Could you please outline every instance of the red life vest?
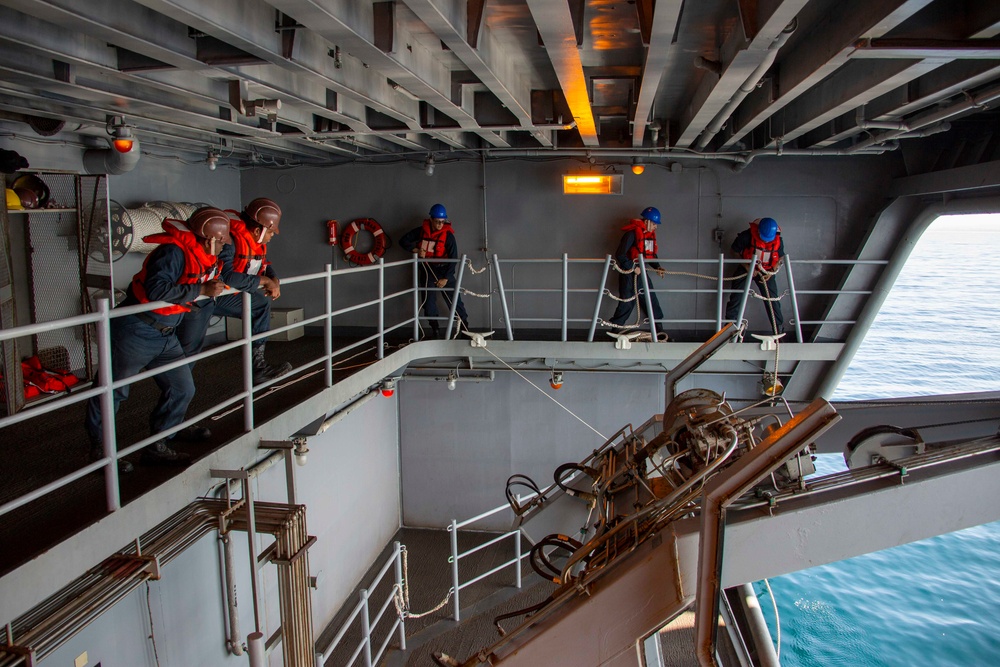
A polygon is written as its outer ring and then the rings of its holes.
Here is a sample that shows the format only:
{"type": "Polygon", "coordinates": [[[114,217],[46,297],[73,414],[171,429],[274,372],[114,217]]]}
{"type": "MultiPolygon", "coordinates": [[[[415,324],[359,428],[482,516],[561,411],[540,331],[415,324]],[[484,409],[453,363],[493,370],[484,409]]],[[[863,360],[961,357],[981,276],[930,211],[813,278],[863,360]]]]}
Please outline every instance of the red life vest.
{"type": "Polygon", "coordinates": [[[258,243],[255,234],[250,230],[237,211],[227,210],[230,215],[230,234],[233,240],[235,255],[234,253],[233,267],[234,271],[251,275],[260,275],[264,273],[264,269],[269,263],[266,259],[266,244],[258,243]]]}
{"type": "Polygon", "coordinates": [[[622,229],[625,231],[633,231],[635,236],[635,241],[633,245],[629,250],[629,257],[634,262],[637,260],[640,252],[646,261],[658,258],[658,247],[655,232],[646,232],[646,221],[639,219],[631,219],[627,225],[622,229]]]}
{"type": "Polygon", "coordinates": [[[71,372],[45,368],[38,356],[31,356],[21,362],[24,381],[24,395],[27,400],[43,394],[52,394],[64,391],[69,393],[69,388],[79,382],[79,378],[71,372]]]}
{"type": "Polygon", "coordinates": [[[423,252],[425,258],[446,258],[446,237],[453,229],[450,223],[445,223],[440,231],[435,232],[431,226],[430,220],[424,219],[422,227],[422,235],[418,249],[423,252]]]}
{"type": "MultiPolygon", "coordinates": [[[[221,263],[217,257],[210,254],[201,246],[199,239],[181,220],[165,219],[163,223],[164,232],[144,237],[144,241],[150,243],[175,245],[183,251],[185,260],[184,272],[178,280],[178,284],[197,284],[204,283],[219,276],[221,272],[221,263]]],[[[131,284],[133,294],[140,303],[151,303],[144,286],[149,258],[147,257],[140,272],[135,275],[131,284]]],[[[177,304],[167,307],[155,309],[151,312],[163,315],[171,315],[191,311],[190,305],[185,304],[177,304]]]]}
{"type": "Polygon", "coordinates": [[[758,266],[765,271],[772,271],[777,266],[780,259],[778,252],[781,245],[780,228],[777,232],[775,237],[772,241],[768,242],[762,240],[759,235],[759,226],[760,218],[750,223],[749,227],[751,234],[751,245],[744,249],[741,254],[743,259],[751,259],[756,252],[758,259],[758,266]]]}

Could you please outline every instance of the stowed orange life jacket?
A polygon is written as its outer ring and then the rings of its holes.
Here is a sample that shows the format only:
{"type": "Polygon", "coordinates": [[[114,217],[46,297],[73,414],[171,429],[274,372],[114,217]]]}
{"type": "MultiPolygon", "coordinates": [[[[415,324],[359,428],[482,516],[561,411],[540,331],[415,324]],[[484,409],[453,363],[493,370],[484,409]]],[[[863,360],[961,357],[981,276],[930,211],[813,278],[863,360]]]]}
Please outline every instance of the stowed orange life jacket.
{"type": "Polygon", "coordinates": [[[448,234],[452,232],[452,227],[450,223],[445,223],[440,231],[435,232],[432,227],[429,219],[424,219],[422,227],[422,234],[419,248],[423,253],[426,258],[446,258],[446,239],[448,234]]]}
{"type": "Polygon", "coordinates": [[[253,232],[249,230],[238,212],[231,210],[225,211],[230,215],[230,234],[233,240],[234,252],[233,268],[235,272],[251,275],[261,275],[269,263],[266,258],[266,244],[258,243],[253,232]]]}
{"type": "MultiPolygon", "coordinates": [[[[163,223],[164,232],[147,236],[143,240],[150,243],[175,245],[183,251],[185,260],[184,272],[178,280],[178,284],[197,284],[204,283],[219,276],[221,272],[221,263],[217,257],[210,254],[202,247],[197,237],[181,220],[165,219],[163,223]]],[[[151,303],[145,291],[145,283],[149,258],[147,257],[140,272],[135,275],[131,285],[133,294],[140,303],[151,303]]],[[[155,309],[151,312],[163,315],[171,315],[192,310],[188,304],[176,304],[168,307],[155,309]]]]}
{"type": "Polygon", "coordinates": [[[755,253],[758,255],[758,266],[765,271],[772,271],[777,266],[780,259],[779,251],[781,244],[780,228],[773,240],[769,242],[764,241],[760,238],[759,231],[759,226],[760,218],[749,224],[751,240],[751,245],[744,249],[741,254],[743,259],[751,259],[755,253]]]}
{"type": "Polygon", "coordinates": [[[646,261],[658,258],[658,247],[655,232],[646,232],[646,224],[644,220],[638,219],[630,219],[628,224],[622,229],[625,231],[633,231],[635,236],[635,242],[629,250],[629,257],[633,262],[637,260],[640,252],[646,261]]]}

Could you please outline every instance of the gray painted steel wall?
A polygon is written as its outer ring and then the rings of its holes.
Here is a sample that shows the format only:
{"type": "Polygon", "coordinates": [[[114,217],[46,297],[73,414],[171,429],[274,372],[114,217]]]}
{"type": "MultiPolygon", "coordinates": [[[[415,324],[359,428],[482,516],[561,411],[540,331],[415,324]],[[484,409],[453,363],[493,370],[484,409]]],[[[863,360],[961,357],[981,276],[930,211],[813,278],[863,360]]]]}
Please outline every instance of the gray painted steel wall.
{"type": "MultiPolygon", "coordinates": [[[[648,205],[658,206],[665,220],[658,230],[661,257],[716,259],[720,253],[711,230],[724,229],[724,251],[750,220],[763,216],[775,217],[781,225],[788,252],[798,259],[848,258],[854,255],[876,214],[889,183],[890,161],[869,158],[760,160],[739,175],[724,165],[712,163],[689,167],[678,173],[650,166],[641,177],[626,173],[623,196],[566,196],[561,192],[561,175],[590,167],[573,160],[506,161],[487,164],[484,177],[479,162],[441,163],[431,178],[410,164],[346,166],[326,169],[252,170],[242,176],[242,200],[264,195],[278,200],[285,214],[281,232],[268,251],[280,275],[316,271],[331,262],[337,269],[348,266],[341,251],[325,245],[326,219],[337,219],[343,224],[360,217],[374,217],[394,240],[420,223],[434,202],[444,203],[455,228],[460,252],[467,253],[478,269],[495,253],[504,258],[601,258],[615,250],[624,223],[648,205]]],[[[665,295],[661,300],[669,317],[688,316],[714,317],[714,295],[665,295]]],[[[505,288],[534,286],[542,276],[549,285],[557,282],[559,268],[520,264],[512,276],[505,273],[505,288]]],[[[515,306],[518,315],[558,317],[559,295],[519,295],[515,306]]],[[[487,301],[466,296],[472,327],[501,327],[499,302],[494,298],[491,311],[487,301]]],[[[282,306],[304,305],[307,317],[320,313],[322,298],[306,288],[292,285],[282,293],[282,306]]],[[[843,272],[830,270],[823,274],[796,276],[799,289],[831,288],[843,272]]],[[[410,284],[410,267],[392,270],[386,278],[391,289],[410,284]]],[[[466,287],[479,294],[491,289],[489,273],[467,277],[466,287]]],[[[601,267],[595,267],[573,287],[594,287],[601,267]]],[[[385,252],[385,261],[406,259],[410,256],[396,245],[385,252]]],[[[411,304],[399,299],[389,307],[400,320],[411,304]]],[[[765,322],[763,308],[750,308],[751,326],[765,322]]],[[[605,298],[601,313],[609,318],[615,305],[605,298]]],[[[589,317],[593,301],[582,307],[589,317]]]]}
{"type": "MultiPolygon", "coordinates": [[[[401,382],[400,406],[403,513],[404,525],[419,527],[444,527],[454,519],[462,521],[506,503],[504,491],[507,478],[514,473],[527,474],[542,488],[552,483],[553,470],[562,463],[581,460],[606,441],[512,372],[497,372],[494,382],[458,382],[454,391],[447,390],[444,382],[401,382]]],[[[599,373],[566,372],[564,386],[557,391],[550,389],[548,373],[525,373],[526,377],[608,438],[628,422],[637,427],[664,408],[663,376],[658,374],[634,375],[599,373]]],[[[472,527],[479,529],[510,529],[511,514],[503,512],[472,527]]],[[[514,493],[528,493],[523,487],[514,493]]]]}

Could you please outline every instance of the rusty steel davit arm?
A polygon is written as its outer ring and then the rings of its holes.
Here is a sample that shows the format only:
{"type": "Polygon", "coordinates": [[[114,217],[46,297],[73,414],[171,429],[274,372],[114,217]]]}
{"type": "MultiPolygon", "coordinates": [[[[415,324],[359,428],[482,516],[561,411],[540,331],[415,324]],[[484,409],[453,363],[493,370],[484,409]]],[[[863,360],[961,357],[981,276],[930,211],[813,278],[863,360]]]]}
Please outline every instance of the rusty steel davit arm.
{"type": "Polygon", "coordinates": [[[742,457],[728,469],[716,474],[707,484],[702,501],[695,625],[696,654],[702,667],[716,667],[715,646],[721,577],[726,508],[786,460],[820,435],[840,419],[832,405],[822,398],[817,398],[805,409],[742,457]]]}
{"type": "Polygon", "coordinates": [[[729,323],[683,360],[668,373],[665,379],[666,390],[665,405],[669,405],[676,397],[676,386],[679,381],[699,367],[703,363],[709,359],[732,339],[738,328],[735,323],[729,323]]]}

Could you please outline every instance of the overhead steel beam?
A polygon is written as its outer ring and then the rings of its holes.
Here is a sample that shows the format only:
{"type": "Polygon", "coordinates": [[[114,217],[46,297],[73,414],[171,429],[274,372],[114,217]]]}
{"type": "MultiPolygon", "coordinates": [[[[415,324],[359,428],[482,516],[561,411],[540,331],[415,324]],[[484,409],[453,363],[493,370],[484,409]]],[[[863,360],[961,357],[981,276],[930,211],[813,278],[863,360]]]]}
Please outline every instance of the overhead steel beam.
{"type": "MultiPolygon", "coordinates": [[[[530,84],[523,74],[528,68],[527,60],[521,53],[513,52],[501,46],[494,37],[488,25],[477,26],[478,34],[470,40],[468,32],[468,0],[404,0],[406,4],[464,64],[490,92],[495,95],[526,129],[530,130],[533,123],[530,111],[530,84]],[[474,48],[472,41],[479,45],[474,48]]],[[[551,140],[542,145],[552,146],[551,140]]]]}
{"type": "Polygon", "coordinates": [[[142,5],[176,18],[191,27],[266,61],[298,73],[321,77],[327,87],[340,94],[359,100],[376,111],[399,121],[414,130],[419,129],[416,103],[390,89],[383,74],[365,66],[363,60],[344,54],[338,65],[330,55],[331,45],[318,35],[308,30],[299,30],[292,46],[292,57],[286,56],[281,34],[274,29],[274,7],[259,0],[214,0],[210,3],[197,0],[135,0],[142,5]]]}
{"type": "Polygon", "coordinates": [[[527,0],[527,4],[540,34],[559,81],[564,96],[576,123],[576,128],[585,146],[598,147],[599,143],[588,87],[579,51],[573,17],[567,4],[560,2],[548,2],[544,0],[527,0]]]}
{"type": "MultiPolygon", "coordinates": [[[[256,66],[236,66],[219,68],[234,77],[251,84],[254,90],[264,92],[264,97],[281,99],[306,105],[313,109],[316,114],[345,125],[355,132],[365,132],[371,130],[364,119],[365,105],[352,98],[338,95],[336,101],[336,109],[329,105],[329,90],[320,78],[297,73],[271,64],[256,66]]],[[[150,73],[151,78],[158,75],[150,73]]]]}
{"type": "Polygon", "coordinates": [[[752,3],[742,3],[754,7],[745,7],[743,11],[752,12],[765,7],[772,11],[764,16],[744,17],[744,21],[738,21],[720,49],[721,74],[717,75],[710,73],[703,77],[700,85],[680,122],[681,129],[676,141],[677,146],[689,148],[719,112],[723,110],[753,73],[764,63],[773,58],[772,44],[793,20],[808,0],[785,0],[775,5],[752,3]],[[756,33],[748,32],[748,26],[758,27],[756,33]]]}
{"type": "Polygon", "coordinates": [[[632,143],[634,147],[642,147],[646,128],[651,120],[653,105],[668,59],[673,38],[683,4],[683,0],[660,0],[650,9],[652,16],[648,24],[650,33],[644,37],[648,41],[633,120],[632,135],[632,143]]]}
{"type": "MultiPolygon", "coordinates": [[[[912,60],[854,58],[856,54],[874,41],[871,37],[856,42],[854,51],[849,54],[850,62],[824,81],[822,85],[802,96],[781,115],[782,141],[791,141],[886,93],[927,75],[959,58],[957,54],[949,53],[941,58],[927,58],[912,60]],[[870,86],[868,91],[860,91],[858,85],[865,83],[870,86]],[[846,91],[857,91],[853,96],[846,91]],[[831,105],[830,100],[838,101],[831,105]]],[[[969,45],[969,50],[975,50],[980,41],[987,46],[996,41],[989,38],[994,34],[1000,9],[995,9],[992,15],[976,17],[980,23],[966,28],[971,34],[968,39],[961,43],[969,45]]],[[[894,42],[905,41],[910,44],[914,40],[890,40],[894,42]]]]}
{"type": "Polygon", "coordinates": [[[365,64],[396,82],[418,98],[433,106],[463,127],[474,128],[478,125],[470,113],[453,103],[446,92],[450,87],[450,72],[415,39],[405,32],[395,19],[392,28],[393,51],[385,52],[375,45],[375,15],[371,3],[332,3],[315,0],[274,0],[269,3],[333,45],[340,45],[365,64]]]}
{"type": "MultiPolygon", "coordinates": [[[[77,0],[5,0],[4,5],[29,15],[68,29],[77,37],[70,41],[85,40],[86,36],[128,49],[180,69],[197,70],[207,66],[196,58],[196,43],[189,35],[186,25],[135,3],[113,0],[97,3],[84,3],[77,0]]],[[[44,31],[46,26],[35,26],[37,30],[44,31]]]]}
{"type": "Polygon", "coordinates": [[[82,108],[89,108],[108,114],[126,114],[132,118],[141,118],[154,122],[186,129],[193,126],[212,133],[217,128],[228,130],[240,136],[257,137],[280,136],[277,132],[224,119],[212,114],[181,108],[177,99],[168,97],[158,99],[137,96],[139,92],[134,85],[128,86],[117,80],[88,79],[88,85],[67,81],[62,81],[15,64],[8,59],[0,69],[4,74],[0,87],[29,94],[43,89],[49,93],[56,92],[77,103],[82,108]],[[105,87],[97,88],[94,83],[103,83],[105,87]]]}
{"type": "Polygon", "coordinates": [[[1000,40],[993,39],[973,40],[890,39],[882,38],[860,40],[851,54],[851,59],[917,59],[924,58],[951,59],[983,59],[996,60],[1000,59],[1000,40]]]}
{"type": "Polygon", "coordinates": [[[799,36],[796,47],[780,58],[776,83],[772,86],[764,86],[749,95],[733,116],[724,133],[723,145],[729,146],[738,141],[769,118],[812,88],[847,62],[857,40],[868,37],[881,37],[930,4],[933,0],[849,0],[837,4],[835,15],[819,22],[806,37],[799,36]]]}
{"type": "MultiPolygon", "coordinates": [[[[1000,77],[1000,64],[987,61],[954,61],[935,70],[906,85],[895,89],[867,103],[863,110],[865,119],[879,121],[896,121],[925,108],[993,81],[1000,77]]],[[[854,109],[831,121],[830,127],[820,127],[803,136],[799,142],[802,147],[828,147],[856,135],[863,130],[857,126],[857,114],[854,109]]]]}
{"type": "Polygon", "coordinates": [[[878,97],[910,82],[936,69],[946,62],[927,59],[914,61],[869,61],[842,68],[820,85],[800,96],[795,102],[784,109],[772,130],[773,139],[766,146],[775,146],[779,141],[790,142],[842,114],[855,109],[878,97]]]}
{"type": "MultiPolygon", "coordinates": [[[[307,69],[309,62],[334,70],[326,50],[311,49],[311,57],[303,57],[309,47],[318,44],[318,38],[298,40],[297,66],[289,68],[290,60],[282,59],[280,65],[270,67],[263,65],[244,68],[233,66],[217,68],[206,65],[195,58],[195,40],[188,36],[188,26],[130,2],[88,3],[73,3],[58,0],[62,6],[57,8],[55,1],[21,0],[16,4],[59,25],[45,23],[32,30],[18,30],[23,39],[38,39],[40,35],[55,32],[59,38],[49,40],[64,59],[78,58],[101,62],[110,68],[117,69],[117,63],[109,61],[107,54],[114,54],[105,43],[78,54],[70,54],[71,45],[86,46],[87,38],[74,32],[86,28],[111,43],[122,45],[146,57],[155,58],[182,68],[176,71],[166,70],[133,74],[151,81],[185,72],[189,78],[183,84],[196,92],[202,79],[207,84],[215,78],[224,78],[226,72],[237,73],[261,86],[280,92],[287,101],[320,102],[319,96],[327,97],[327,88],[339,92],[338,105],[356,105],[355,113],[363,116],[366,104],[390,114],[395,111],[368,97],[360,95],[315,70],[307,69]],[[312,100],[302,99],[298,90],[313,90],[316,97],[312,100]]],[[[366,126],[357,117],[341,113],[323,104],[325,110],[321,115],[359,130],[366,126]]],[[[414,104],[412,115],[400,115],[401,124],[416,124],[414,104]]],[[[229,106],[227,101],[216,101],[220,105],[229,106]]],[[[0,21],[6,26],[11,21],[0,21]]],[[[348,71],[353,63],[348,61],[348,71]]],[[[121,72],[123,78],[130,76],[121,72]]]]}

